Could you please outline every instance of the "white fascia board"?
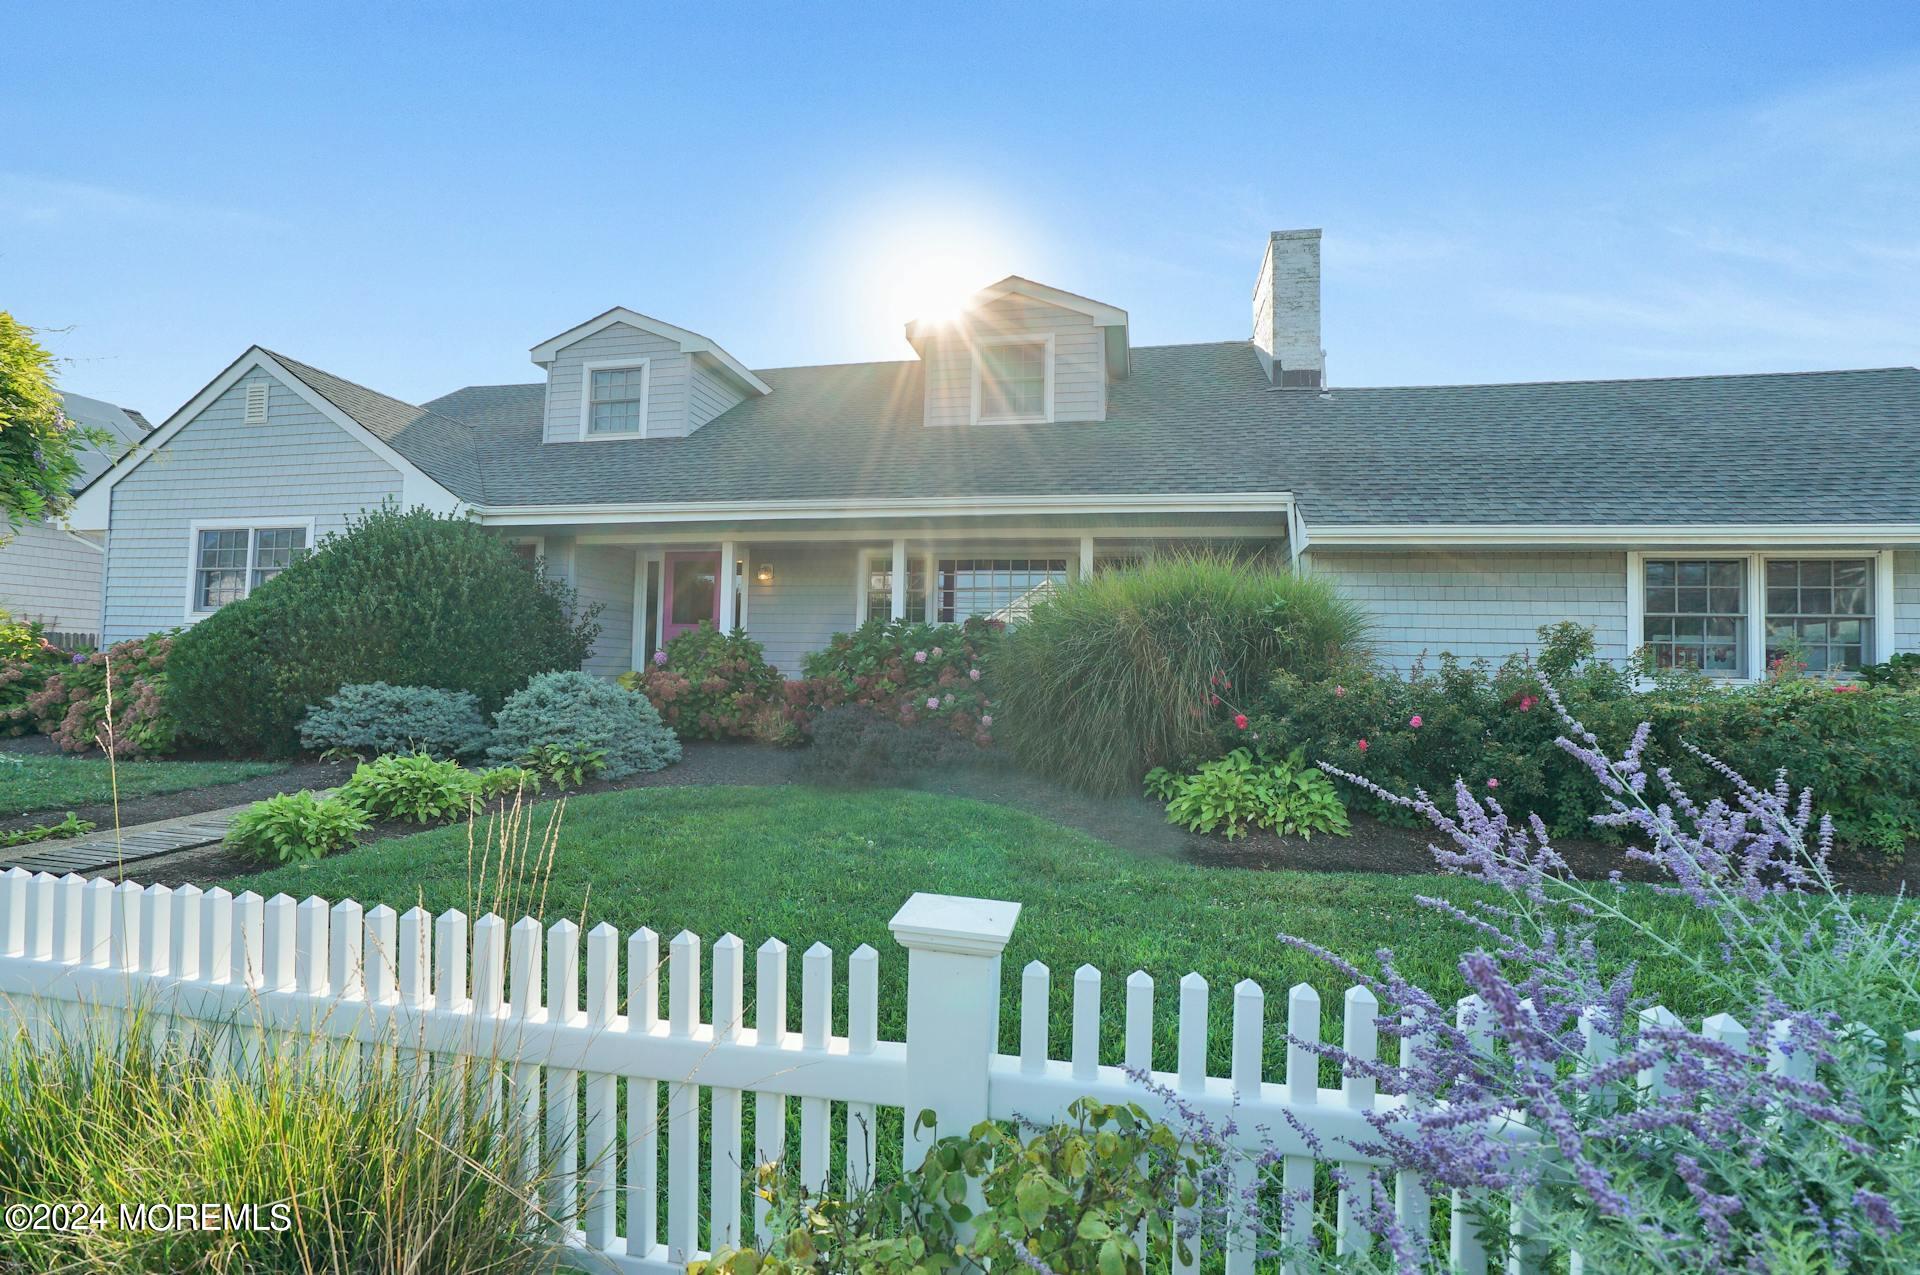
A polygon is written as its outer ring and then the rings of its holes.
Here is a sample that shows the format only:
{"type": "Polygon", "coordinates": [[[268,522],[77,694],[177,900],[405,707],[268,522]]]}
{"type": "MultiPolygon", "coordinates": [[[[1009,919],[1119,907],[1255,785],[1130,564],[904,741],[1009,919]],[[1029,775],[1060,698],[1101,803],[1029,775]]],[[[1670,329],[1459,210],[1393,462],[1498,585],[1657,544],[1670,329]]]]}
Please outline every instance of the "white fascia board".
{"type": "Polygon", "coordinates": [[[105,530],[109,525],[111,488],[151,457],[245,375],[257,369],[267,373],[401,474],[404,506],[422,505],[439,512],[451,512],[464,507],[460,499],[386,443],[324,398],[257,345],[246,352],[123,457],[89,484],[75,501],[66,521],[79,530],[105,530]]]}
{"type": "MultiPolygon", "coordinates": [[[[1098,327],[1119,329],[1124,335],[1129,323],[1128,312],[1117,307],[1017,276],[1010,276],[971,295],[961,309],[962,320],[975,309],[1012,295],[1017,295],[1085,315],[1098,327]]],[[[950,326],[951,321],[917,320],[905,324],[906,340],[919,351],[924,329],[950,326]]]]}
{"type": "Polygon", "coordinates": [[[623,505],[547,505],[486,507],[475,510],[482,524],[506,526],[566,522],[586,525],[643,521],[658,523],[709,521],[720,518],[751,522],[790,519],[847,519],[942,514],[970,517],[1021,515],[1101,514],[1284,513],[1292,507],[1292,494],[1284,492],[1004,497],[954,497],[847,502],[842,500],[718,501],[623,505]]]}
{"type": "Polygon", "coordinates": [[[1311,543],[1323,547],[1339,546],[1586,545],[1603,547],[1717,545],[1748,547],[1778,545],[1878,546],[1893,543],[1920,543],[1920,524],[1800,524],[1514,524],[1510,525],[1460,524],[1357,524],[1320,527],[1312,531],[1311,543]]]}
{"type": "Polygon", "coordinates": [[[708,356],[744,385],[758,394],[770,394],[772,388],[712,340],[700,334],[622,307],[615,308],[533,347],[530,355],[533,363],[544,367],[556,359],[562,349],[615,324],[625,324],[677,343],[681,352],[708,356]]]}

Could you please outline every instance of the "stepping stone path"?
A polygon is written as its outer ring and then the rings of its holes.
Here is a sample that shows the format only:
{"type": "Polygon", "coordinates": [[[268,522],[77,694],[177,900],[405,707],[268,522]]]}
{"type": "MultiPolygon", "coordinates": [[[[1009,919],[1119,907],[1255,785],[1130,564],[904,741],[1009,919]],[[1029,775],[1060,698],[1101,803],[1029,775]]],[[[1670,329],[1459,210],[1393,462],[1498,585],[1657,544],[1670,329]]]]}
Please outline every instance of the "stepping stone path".
{"type": "Polygon", "coordinates": [[[223,839],[232,818],[247,806],[242,805],[124,828],[119,831],[98,831],[78,838],[39,841],[0,852],[0,869],[17,866],[30,872],[45,872],[56,875],[72,873],[81,875],[182,850],[214,844],[223,839]]]}

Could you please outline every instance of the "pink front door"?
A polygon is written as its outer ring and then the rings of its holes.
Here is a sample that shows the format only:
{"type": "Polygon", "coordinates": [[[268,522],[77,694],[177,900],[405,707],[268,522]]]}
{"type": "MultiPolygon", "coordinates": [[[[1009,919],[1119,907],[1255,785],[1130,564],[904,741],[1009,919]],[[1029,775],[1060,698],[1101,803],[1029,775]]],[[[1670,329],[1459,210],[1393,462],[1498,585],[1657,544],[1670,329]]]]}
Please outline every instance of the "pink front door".
{"type": "Polygon", "coordinates": [[[664,554],[664,581],[662,641],[666,641],[705,622],[717,626],[719,617],[718,583],[720,556],[717,552],[669,552],[664,554]]]}

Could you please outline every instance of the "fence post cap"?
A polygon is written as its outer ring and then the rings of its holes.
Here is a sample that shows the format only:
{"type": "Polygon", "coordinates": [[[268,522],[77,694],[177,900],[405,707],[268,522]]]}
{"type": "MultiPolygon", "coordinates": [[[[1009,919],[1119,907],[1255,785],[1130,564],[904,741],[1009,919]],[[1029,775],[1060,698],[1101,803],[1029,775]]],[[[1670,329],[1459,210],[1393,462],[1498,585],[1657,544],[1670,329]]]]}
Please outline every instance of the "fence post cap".
{"type": "Polygon", "coordinates": [[[980,956],[998,956],[1010,939],[1022,905],[1014,902],[915,892],[890,921],[890,929],[898,943],[907,948],[980,956]]]}

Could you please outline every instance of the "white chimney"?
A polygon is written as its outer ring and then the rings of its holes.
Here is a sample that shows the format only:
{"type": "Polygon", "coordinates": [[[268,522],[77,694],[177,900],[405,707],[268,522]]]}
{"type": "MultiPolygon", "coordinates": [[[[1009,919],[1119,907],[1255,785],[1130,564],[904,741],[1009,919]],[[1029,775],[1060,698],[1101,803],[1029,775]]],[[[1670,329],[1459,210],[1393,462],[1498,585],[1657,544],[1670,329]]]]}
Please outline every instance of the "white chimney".
{"type": "Polygon", "coordinates": [[[1274,384],[1285,387],[1320,388],[1324,381],[1325,353],[1321,345],[1320,283],[1320,229],[1279,230],[1271,234],[1253,293],[1253,341],[1263,369],[1274,384]]]}

